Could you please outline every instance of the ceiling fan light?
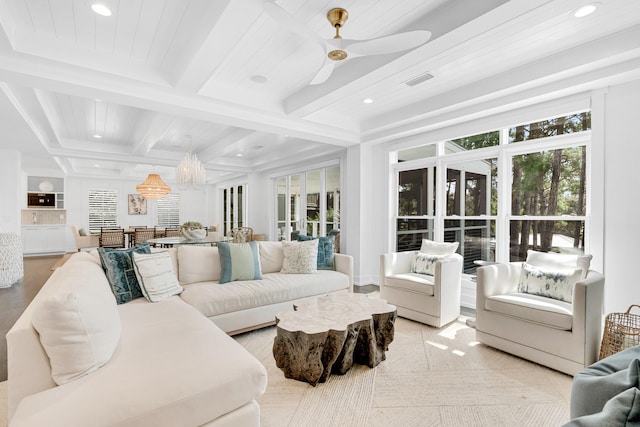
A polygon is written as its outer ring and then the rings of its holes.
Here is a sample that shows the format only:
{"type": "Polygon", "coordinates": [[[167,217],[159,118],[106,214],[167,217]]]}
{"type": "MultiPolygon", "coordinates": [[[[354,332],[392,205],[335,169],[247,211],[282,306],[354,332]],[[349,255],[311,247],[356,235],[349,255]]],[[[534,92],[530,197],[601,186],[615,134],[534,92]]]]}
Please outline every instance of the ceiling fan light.
{"type": "Polygon", "coordinates": [[[146,198],[152,200],[157,200],[161,199],[167,195],[171,190],[171,189],[161,178],[158,174],[149,174],[144,182],[136,186],[136,191],[146,198]]]}

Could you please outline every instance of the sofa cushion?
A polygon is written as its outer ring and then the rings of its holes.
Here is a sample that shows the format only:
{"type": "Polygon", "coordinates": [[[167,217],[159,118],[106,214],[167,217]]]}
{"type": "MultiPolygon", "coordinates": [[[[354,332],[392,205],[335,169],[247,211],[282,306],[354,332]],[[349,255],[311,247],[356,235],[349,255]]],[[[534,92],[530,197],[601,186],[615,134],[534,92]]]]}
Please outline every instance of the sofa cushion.
{"type": "Polygon", "coordinates": [[[601,412],[576,418],[567,423],[562,427],[591,427],[614,426],[636,426],[640,424],[640,389],[633,387],[624,391],[607,401],[601,412]]]}
{"type": "Polygon", "coordinates": [[[265,391],[267,380],[266,370],[259,361],[234,340],[178,297],[172,297],[152,305],[142,298],[117,307],[123,324],[120,344],[110,362],[94,373],[60,387],[53,388],[22,399],[12,420],[12,425],[18,426],[26,424],[48,426],[89,426],[98,424],[104,426],[197,426],[204,425],[260,397],[265,391]]]}
{"type": "Polygon", "coordinates": [[[238,280],[257,280],[262,279],[260,265],[260,260],[258,252],[258,247],[255,241],[241,243],[235,243],[221,242],[217,243],[221,268],[219,283],[222,284],[238,280]]]}
{"type": "Polygon", "coordinates": [[[435,275],[435,266],[438,261],[443,259],[447,256],[441,255],[433,255],[420,252],[417,252],[413,258],[411,264],[410,270],[412,273],[423,274],[431,275],[431,276],[435,275]]]}
{"type": "Polygon", "coordinates": [[[302,298],[343,290],[349,290],[349,276],[333,270],[320,270],[315,274],[292,274],[274,273],[264,274],[262,280],[238,281],[226,286],[221,286],[214,282],[204,283],[197,283],[186,285],[184,292],[179,296],[207,317],[215,316],[246,309],[289,301],[293,301],[302,298]]]}
{"type": "Polygon", "coordinates": [[[434,278],[432,275],[428,275],[415,273],[401,273],[385,277],[385,286],[387,286],[401,289],[420,293],[431,296],[434,296],[434,278]]]}
{"type": "MultiPolygon", "coordinates": [[[[317,269],[327,269],[331,270],[334,269],[334,256],[335,236],[323,236],[317,238],[318,240],[317,269]]],[[[297,240],[300,241],[305,241],[317,239],[315,237],[302,235],[298,235],[297,240]]]]}
{"type": "Polygon", "coordinates": [[[590,265],[592,255],[582,255],[564,254],[540,252],[528,249],[526,263],[535,266],[544,268],[552,271],[555,270],[569,270],[580,269],[582,273],[579,280],[586,278],[590,265]]]}
{"type": "Polygon", "coordinates": [[[571,304],[562,301],[524,293],[513,293],[509,294],[496,295],[487,297],[485,304],[485,309],[491,311],[500,313],[509,316],[563,330],[572,330],[572,308],[571,304]]]}
{"type": "Polygon", "coordinates": [[[421,247],[419,252],[434,255],[442,255],[444,256],[454,254],[458,247],[459,242],[440,242],[432,241],[427,239],[423,239],[422,242],[421,247]]]}
{"type": "Polygon", "coordinates": [[[171,296],[180,294],[183,290],[178,281],[177,277],[174,272],[172,260],[170,254],[166,251],[144,254],[133,253],[133,259],[135,272],[142,291],[145,297],[151,302],[156,302],[161,301],[171,296]]]}
{"type": "Polygon", "coordinates": [[[131,256],[133,252],[150,254],[150,249],[149,245],[145,243],[129,249],[120,249],[98,248],[98,253],[112,291],[118,304],[122,304],[132,300],[143,296],[135,273],[131,256]]]}
{"type": "Polygon", "coordinates": [[[260,258],[261,272],[264,274],[269,273],[280,272],[284,259],[284,255],[282,243],[279,241],[258,241],[260,258]]]}
{"type": "Polygon", "coordinates": [[[179,267],[178,272],[178,277],[181,284],[184,285],[191,283],[210,281],[219,281],[221,270],[218,249],[217,247],[206,247],[187,245],[179,245],[177,253],[178,263],[179,267]]]}
{"type": "Polygon", "coordinates": [[[541,267],[531,265],[525,262],[522,266],[518,290],[519,292],[542,296],[572,303],[573,289],[575,283],[581,279],[582,273],[581,269],[552,269],[541,267]]]}
{"type": "Polygon", "coordinates": [[[295,241],[297,242],[282,241],[284,257],[281,273],[290,274],[305,274],[317,272],[318,240],[311,240],[307,241],[295,241]]]}
{"type": "Polygon", "coordinates": [[[121,324],[114,296],[105,288],[90,285],[77,281],[69,283],[63,283],[58,291],[35,306],[32,317],[32,324],[39,334],[40,341],[50,361],[52,377],[56,384],[62,385],[95,371],[109,361],[119,342],[121,331],[121,324]]]}

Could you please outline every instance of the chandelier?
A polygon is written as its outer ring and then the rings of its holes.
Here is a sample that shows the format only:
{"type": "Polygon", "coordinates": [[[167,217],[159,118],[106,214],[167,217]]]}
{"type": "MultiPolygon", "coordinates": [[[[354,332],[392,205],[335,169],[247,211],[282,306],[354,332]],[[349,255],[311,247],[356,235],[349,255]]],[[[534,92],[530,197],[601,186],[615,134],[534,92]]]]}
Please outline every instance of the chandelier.
{"type": "Polygon", "coordinates": [[[144,182],[136,186],[136,190],[143,196],[148,199],[153,200],[157,200],[161,199],[167,195],[172,189],[165,183],[163,181],[159,175],[154,173],[150,173],[144,182]]]}
{"type": "Polygon", "coordinates": [[[182,160],[176,168],[176,180],[179,185],[184,186],[202,186],[205,182],[205,171],[204,167],[198,159],[196,155],[191,153],[191,137],[189,137],[190,141],[189,148],[189,152],[185,154],[182,160]]]}

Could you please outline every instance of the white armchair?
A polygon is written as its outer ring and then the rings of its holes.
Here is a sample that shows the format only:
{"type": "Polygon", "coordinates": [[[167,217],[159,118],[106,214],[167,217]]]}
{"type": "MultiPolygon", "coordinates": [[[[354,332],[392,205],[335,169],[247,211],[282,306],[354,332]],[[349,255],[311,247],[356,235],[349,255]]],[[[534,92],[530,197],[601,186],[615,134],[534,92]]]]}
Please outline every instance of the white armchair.
{"type": "Polygon", "coordinates": [[[99,239],[99,234],[89,234],[85,236],[80,235],[78,227],[75,225],[71,225],[71,228],[78,252],[85,248],[95,248],[100,246],[99,239]]]}
{"type": "Polygon", "coordinates": [[[477,270],[476,331],[476,341],[506,352],[568,374],[573,375],[597,360],[601,331],[603,307],[604,277],[595,271],[589,270],[585,278],[577,281],[573,287],[572,302],[567,302],[543,296],[518,292],[523,262],[512,262],[481,267],[477,270]]]}
{"type": "Polygon", "coordinates": [[[435,275],[420,274],[411,272],[411,264],[416,255],[415,251],[391,253],[381,255],[380,290],[381,297],[397,307],[397,315],[433,326],[438,328],[457,319],[460,313],[461,272],[464,258],[455,252],[435,262],[435,275]]]}

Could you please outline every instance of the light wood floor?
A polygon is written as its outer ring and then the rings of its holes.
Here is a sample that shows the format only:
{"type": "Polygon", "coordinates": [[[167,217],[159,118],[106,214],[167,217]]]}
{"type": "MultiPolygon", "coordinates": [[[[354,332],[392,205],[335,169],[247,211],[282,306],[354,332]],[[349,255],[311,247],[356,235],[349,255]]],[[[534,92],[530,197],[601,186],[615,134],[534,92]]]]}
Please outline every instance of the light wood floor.
{"type": "MultiPolygon", "coordinates": [[[[6,334],[52,273],[51,269],[57,261],[61,259],[62,255],[54,256],[28,257],[24,258],[24,278],[9,288],[4,288],[0,289],[0,331],[4,337],[6,334]]],[[[0,381],[7,380],[7,352],[6,339],[0,340],[0,381]]]]}

